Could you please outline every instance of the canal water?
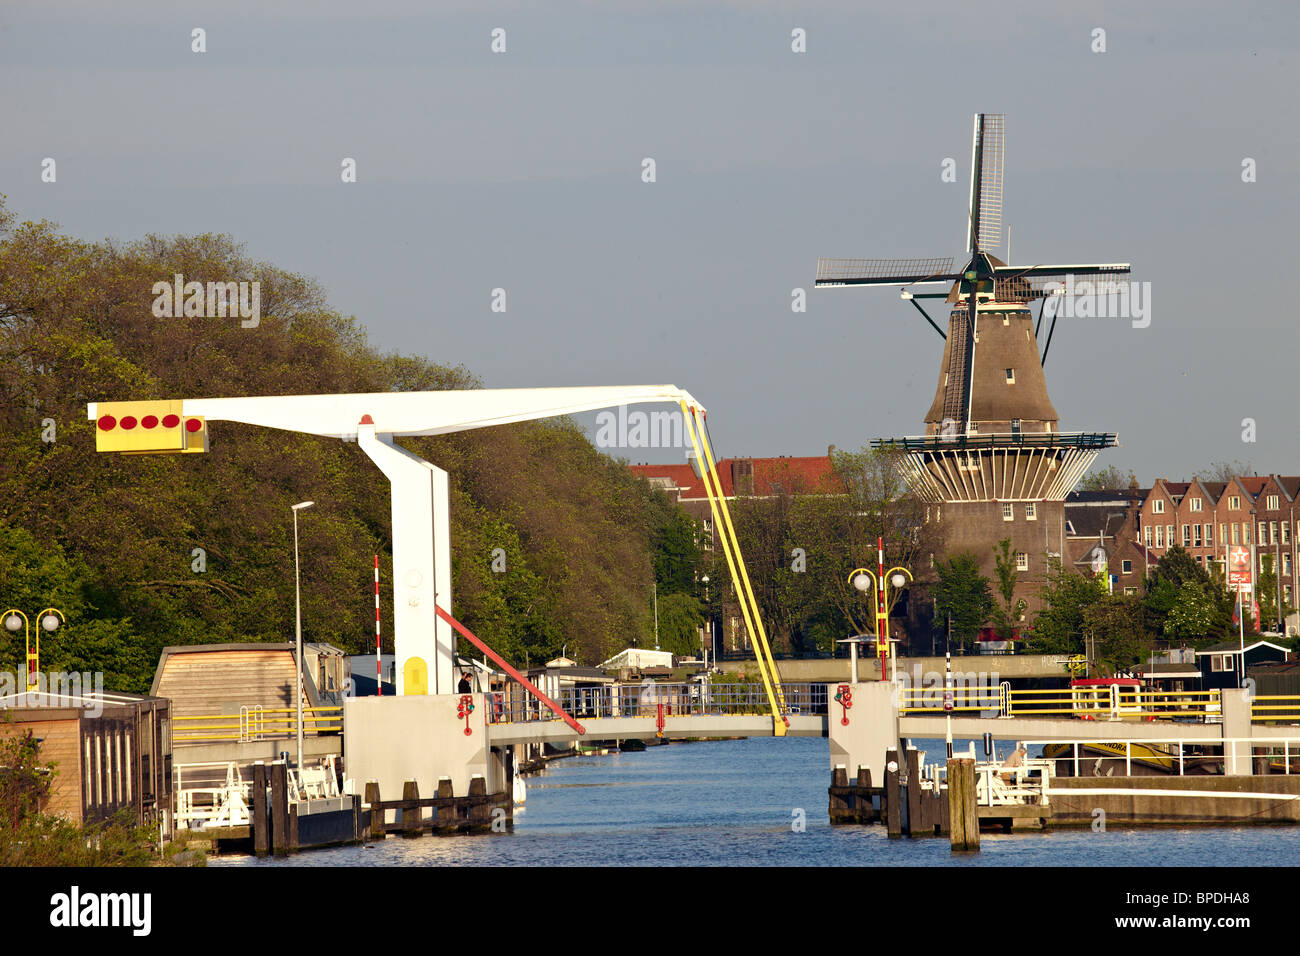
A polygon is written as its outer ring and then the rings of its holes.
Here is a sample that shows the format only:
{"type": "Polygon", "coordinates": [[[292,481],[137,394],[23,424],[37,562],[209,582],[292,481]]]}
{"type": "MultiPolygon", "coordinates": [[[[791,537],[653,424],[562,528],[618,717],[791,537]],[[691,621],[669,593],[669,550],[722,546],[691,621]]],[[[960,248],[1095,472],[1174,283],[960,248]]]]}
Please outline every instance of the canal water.
{"type": "MultiPolygon", "coordinates": [[[[375,844],[307,852],[280,859],[228,856],[210,861],[213,866],[421,866],[433,865],[546,866],[1079,866],[1287,866],[1300,858],[1300,827],[1257,827],[1095,831],[1088,829],[1012,835],[984,834],[979,854],[952,854],[946,838],[889,840],[881,826],[830,827],[827,814],[828,743],[820,738],[752,739],[651,746],[644,752],[554,760],[543,773],[527,777],[528,797],[525,808],[517,811],[512,835],[387,840],[375,844]]],[[[943,758],[943,741],[916,741],[931,761],[943,758]]]]}

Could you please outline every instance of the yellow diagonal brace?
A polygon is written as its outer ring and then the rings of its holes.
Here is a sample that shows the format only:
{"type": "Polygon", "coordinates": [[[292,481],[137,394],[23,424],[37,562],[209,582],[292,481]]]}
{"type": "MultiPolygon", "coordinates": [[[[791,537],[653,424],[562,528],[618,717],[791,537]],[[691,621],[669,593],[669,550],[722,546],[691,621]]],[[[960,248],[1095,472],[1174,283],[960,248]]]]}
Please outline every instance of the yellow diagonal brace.
{"type": "Polygon", "coordinates": [[[769,645],[759,609],[748,575],[747,571],[722,490],[706,432],[702,422],[699,431],[700,441],[705,453],[709,471],[718,485],[719,505],[726,527],[726,531],[735,546],[736,557],[742,583],[752,607],[757,629],[758,642],[767,659],[767,663],[771,670],[779,704],[783,714],[786,706],[778,672],[769,645]]]}
{"type": "MultiPolygon", "coordinates": [[[[761,654],[750,609],[741,587],[737,566],[732,554],[732,543],[725,533],[715,536],[720,540],[729,571],[740,601],[741,610],[748,633],[754,637],[756,656],[760,674],[773,716],[773,736],[785,736],[787,728],[780,703],[772,685],[776,677],[775,672],[769,677],[767,666],[761,654]]],[[[718,504],[721,494],[720,485],[716,494],[703,461],[695,424],[685,404],[681,403],[682,411],[697,459],[700,463],[706,493],[714,520],[714,526],[720,533],[723,527],[718,504]]]]}

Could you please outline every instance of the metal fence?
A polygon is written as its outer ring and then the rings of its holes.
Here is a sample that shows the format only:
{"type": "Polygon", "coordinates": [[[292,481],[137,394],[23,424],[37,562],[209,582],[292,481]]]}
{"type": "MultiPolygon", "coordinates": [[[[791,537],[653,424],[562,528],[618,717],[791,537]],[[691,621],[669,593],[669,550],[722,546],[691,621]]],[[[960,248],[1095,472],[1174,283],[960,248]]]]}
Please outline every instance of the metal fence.
{"type": "MultiPolygon", "coordinates": [[[[952,711],[958,713],[976,712],[989,717],[1061,716],[1085,719],[1190,719],[1210,723],[1222,718],[1220,691],[1171,692],[1116,686],[1094,686],[1058,689],[1013,689],[1004,681],[1000,686],[954,689],[952,711]]],[[[901,688],[899,698],[900,714],[918,714],[944,711],[945,690],[941,687],[901,688]]],[[[1294,712],[1300,716],[1300,706],[1294,712]]]]}
{"type": "MultiPolygon", "coordinates": [[[[658,683],[649,682],[639,685],[614,685],[563,689],[555,703],[577,719],[708,716],[765,715],[771,712],[765,687],[761,684],[658,683]]],[[[534,698],[487,694],[488,720],[493,723],[512,723],[560,719],[534,698]]],[[[827,691],[825,683],[782,683],[787,715],[824,715],[827,711],[827,691]]]]}

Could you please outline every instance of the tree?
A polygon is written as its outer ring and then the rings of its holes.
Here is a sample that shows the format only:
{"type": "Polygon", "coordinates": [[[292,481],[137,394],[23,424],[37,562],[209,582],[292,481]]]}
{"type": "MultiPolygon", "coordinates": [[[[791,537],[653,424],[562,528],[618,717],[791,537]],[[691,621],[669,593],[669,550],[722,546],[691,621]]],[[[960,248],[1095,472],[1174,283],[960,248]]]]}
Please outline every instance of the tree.
{"type": "Polygon", "coordinates": [[[974,554],[963,552],[935,562],[937,580],[931,588],[935,604],[935,627],[949,627],[964,651],[966,641],[974,638],[987,620],[994,606],[989,581],[979,572],[979,562],[974,554]]]}
{"type": "Polygon", "coordinates": [[[1085,653],[1085,611],[1106,597],[1106,588],[1098,576],[1081,573],[1065,568],[1059,558],[1051,557],[1048,561],[1047,583],[1042,592],[1043,607],[1035,616],[1032,636],[1028,642],[1029,648],[1041,653],[1078,654],[1085,653]]]}
{"type": "Polygon", "coordinates": [[[1093,638],[1093,657],[1099,673],[1108,674],[1130,670],[1147,658],[1153,646],[1150,634],[1146,627],[1144,609],[1139,598],[1126,595],[1104,595],[1097,600],[1084,606],[1082,610],[1082,626],[1093,638]]]}
{"type": "Polygon", "coordinates": [[[1257,472],[1253,464],[1234,460],[1230,462],[1226,461],[1213,462],[1204,469],[1196,473],[1197,477],[1205,481],[1226,483],[1239,476],[1255,475],[1257,472]]]}
{"type": "Polygon", "coordinates": [[[680,657],[698,656],[700,649],[700,636],[699,629],[704,622],[703,608],[700,601],[688,594],[672,593],[658,597],[658,645],[661,650],[669,651],[680,657]]]}
{"type": "Polygon", "coordinates": [[[1081,490],[1095,491],[1112,490],[1120,490],[1128,488],[1135,479],[1135,474],[1131,471],[1126,475],[1118,470],[1115,466],[1111,465],[1101,469],[1092,471],[1083,478],[1079,484],[1081,490]]]}
{"type": "Polygon", "coordinates": [[[1220,638],[1226,634],[1232,611],[1232,597],[1223,585],[1216,571],[1214,576],[1198,563],[1179,545],[1174,545],[1149,570],[1143,604],[1149,630],[1175,640],[1203,643],[1220,638]]]}
{"type": "Polygon", "coordinates": [[[1004,641],[1012,639],[1016,623],[1020,618],[1027,604],[1023,599],[1016,601],[1014,598],[1016,582],[1019,575],[1011,548],[1011,539],[1001,539],[994,550],[996,586],[1003,603],[994,609],[993,618],[999,638],[1004,641]]]}

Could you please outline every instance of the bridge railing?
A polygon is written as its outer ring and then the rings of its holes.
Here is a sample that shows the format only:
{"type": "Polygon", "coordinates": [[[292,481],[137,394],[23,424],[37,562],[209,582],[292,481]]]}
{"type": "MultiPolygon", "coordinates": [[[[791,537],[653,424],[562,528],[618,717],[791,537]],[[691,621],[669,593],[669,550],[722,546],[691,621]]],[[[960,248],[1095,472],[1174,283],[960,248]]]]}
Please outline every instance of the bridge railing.
{"type": "MultiPolygon", "coordinates": [[[[173,743],[230,741],[239,742],[292,737],[296,735],[297,719],[295,708],[266,708],[256,706],[240,708],[240,712],[235,714],[180,716],[173,717],[173,743]]],[[[304,733],[311,736],[341,733],[343,728],[343,707],[304,707],[303,712],[304,733]]]]}
{"type": "MultiPolygon", "coordinates": [[[[1070,717],[1084,719],[1190,719],[1209,721],[1220,719],[1222,714],[1219,690],[1173,692],[1114,686],[1095,686],[1053,689],[1012,689],[1004,683],[1001,687],[985,686],[955,689],[953,693],[953,712],[995,717],[1070,717]]],[[[901,715],[944,712],[944,689],[940,687],[902,688],[899,699],[901,715]]],[[[1276,712],[1300,716],[1300,698],[1289,698],[1296,705],[1290,710],[1280,706],[1276,712]]]]}
{"type": "MultiPolygon", "coordinates": [[[[564,710],[579,720],[607,718],[668,718],[688,716],[726,716],[771,714],[765,687],[761,684],[705,684],[692,683],[655,683],[569,688],[560,690],[557,701],[564,710]]],[[[496,693],[488,703],[490,723],[512,723],[554,720],[560,719],[533,699],[515,697],[507,699],[496,693]]],[[[827,712],[826,685],[818,683],[782,683],[788,714],[823,715],[827,712]]]]}

